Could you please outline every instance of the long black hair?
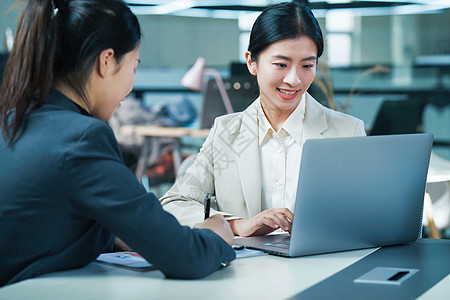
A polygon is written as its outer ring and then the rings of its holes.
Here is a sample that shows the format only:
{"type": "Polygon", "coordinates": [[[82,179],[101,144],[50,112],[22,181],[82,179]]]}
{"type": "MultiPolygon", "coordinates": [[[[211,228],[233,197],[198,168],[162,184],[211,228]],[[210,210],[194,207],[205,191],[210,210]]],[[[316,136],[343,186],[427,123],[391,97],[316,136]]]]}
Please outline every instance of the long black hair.
{"type": "Polygon", "coordinates": [[[90,104],[86,90],[87,83],[98,56],[103,50],[112,48],[118,63],[129,52],[135,49],[139,44],[141,36],[140,26],[136,17],[122,0],[25,0],[23,8],[19,16],[14,44],[4,72],[4,78],[0,92],[0,112],[2,135],[9,138],[10,143],[14,139],[28,110],[38,106],[43,102],[51,87],[57,83],[63,83],[71,87],[80,97],[89,110],[90,104]]]}
{"type": "Polygon", "coordinates": [[[275,42],[286,39],[293,39],[305,36],[311,39],[315,44],[317,48],[317,55],[318,59],[322,55],[324,46],[322,32],[319,25],[310,8],[303,4],[298,2],[283,2],[268,7],[259,15],[252,28],[248,50],[251,54],[252,59],[257,61],[259,54],[275,42]]]}

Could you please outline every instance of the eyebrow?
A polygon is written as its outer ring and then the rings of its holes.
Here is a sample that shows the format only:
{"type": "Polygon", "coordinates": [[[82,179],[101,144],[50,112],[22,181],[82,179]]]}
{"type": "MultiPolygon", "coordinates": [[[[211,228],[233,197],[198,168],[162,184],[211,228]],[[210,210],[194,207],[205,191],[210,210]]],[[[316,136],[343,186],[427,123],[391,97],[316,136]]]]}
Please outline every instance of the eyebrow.
{"type": "MultiPolygon", "coordinates": [[[[293,60],[289,57],[287,57],[283,55],[274,55],[271,57],[276,58],[282,59],[284,60],[291,61],[293,60]]],[[[304,58],[300,61],[304,61],[315,60],[318,58],[315,56],[311,56],[309,57],[304,58]]]]}

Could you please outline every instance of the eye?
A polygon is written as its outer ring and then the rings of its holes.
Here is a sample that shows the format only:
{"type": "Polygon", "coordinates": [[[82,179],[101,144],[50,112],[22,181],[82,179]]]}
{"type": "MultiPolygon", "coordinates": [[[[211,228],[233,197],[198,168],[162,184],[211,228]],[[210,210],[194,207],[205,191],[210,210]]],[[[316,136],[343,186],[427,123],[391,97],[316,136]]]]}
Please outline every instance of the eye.
{"type": "Polygon", "coordinates": [[[134,68],[134,73],[136,74],[137,69],[141,61],[138,57],[137,62],[134,68]]]}
{"type": "Polygon", "coordinates": [[[313,69],[314,67],[314,65],[310,64],[306,65],[304,65],[303,68],[306,69],[313,69]]]}
{"type": "Polygon", "coordinates": [[[283,68],[287,67],[287,65],[283,63],[274,63],[274,65],[278,67],[283,68]]]}

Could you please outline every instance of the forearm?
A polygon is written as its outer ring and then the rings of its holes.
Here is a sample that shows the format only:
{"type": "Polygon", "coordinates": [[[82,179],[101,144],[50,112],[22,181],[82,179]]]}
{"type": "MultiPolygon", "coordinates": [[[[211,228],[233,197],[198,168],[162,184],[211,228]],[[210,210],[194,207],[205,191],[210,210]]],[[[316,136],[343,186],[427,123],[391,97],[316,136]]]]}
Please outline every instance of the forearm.
{"type": "MultiPolygon", "coordinates": [[[[171,200],[173,201],[168,201],[163,205],[163,209],[173,215],[178,221],[181,225],[188,226],[192,228],[196,224],[203,221],[204,217],[204,208],[203,204],[198,202],[194,200],[171,200]]],[[[210,211],[210,216],[217,214],[223,215],[228,221],[233,219],[240,218],[230,213],[221,211],[211,208],[210,211]]]]}
{"type": "Polygon", "coordinates": [[[238,219],[228,220],[231,229],[234,234],[242,237],[257,235],[265,235],[274,231],[274,230],[281,229],[287,232],[291,232],[293,216],[292,212],[286,208],[272,208],[264,211],[250,218],[245,219],[243,218],[238,219]]]}
{"type": "Polygon", "coordinates": [[[102,215],[99,221],[123,240],[124,244],[139,253],[168,277],[175,278],[201,278],[220,268],[223,262],[230,262],[235,258],[235,254],[231,247],[218,235],[211,230],[199,229],[192,230],[185,226],[180,226],[173,216],[163,211],[156,199],[152,200],[149,195],[133,200],[134,205],[108,209],[108,215],[102,215]],[[133,208],[133,212],[122,210],[126,207],[133,208]]]}
{"type": "Polygon", "coordinates": [[[193,200],[176,200],[168,202],[163,202],[163,209],[173,215],[178,221],[181,225],[188,226],[192,228],[197,223],[201,222],[204,218],[204,214],[203,205],[193,200]]]}
{"type": "Polygon", "coordinates": [[[139,253],[168,277],[185,278],[198,278],[207,275],[221,267],[221,262],[234,260],[235,254],[233,250],[221,237],[209,230],[193,230],[185,226],[181,226],[173,216],[163,210],[158,200],[153,194],[148,193],[136,179],[133,173],[121,163],[119,150],[111,131],[102,124],[85,133],[79,143],[66,155],[65,166],[67,181],[73,209],[86,218],[96,221],[98,225],[93,223],[92,228],[105,228],[110,232],[117,236],[127,245],[139,253]],[[105,131],[109,134],[109,139],[105,138],[105,131]],[[95,139],[95,143],[83,142],[95,139]],[[94,159],[92,152],[96,155],[94,159]]]}
{"type": "Polygon", "coordinates": [[[232,219],[230,220],[226,220],[229,222],[231,230],[232,230],[233,234],[237,236],[241,236],[239,228],[239,222],[236,222],[240,220],[241,219],[232,219]]]}
{"type": "Polygon", "coordinates": [[[245,219],[239,218],[241,219],[236,219],[228,220],[231,229],[234,235],[238,236],[245,237],[256,235],[264,235],[269,233],[273,231],[274,230],[265,226],[262,227],[255,224],[245,219]]]}

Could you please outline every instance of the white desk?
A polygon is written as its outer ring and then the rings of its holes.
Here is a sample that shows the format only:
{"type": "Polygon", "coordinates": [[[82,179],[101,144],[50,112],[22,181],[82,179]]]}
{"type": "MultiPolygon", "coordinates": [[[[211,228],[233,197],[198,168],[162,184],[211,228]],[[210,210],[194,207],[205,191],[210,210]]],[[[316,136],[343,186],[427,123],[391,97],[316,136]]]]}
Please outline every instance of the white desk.
{"type": "MultiPolygon", "coordinates": [[[[55,273],[17,283],[0,289],[0,299],[93,299],[98,300],[121,299],[222,299],[285,299],[291,297],[321,281],[371,253],[374,249],[361,250],[296,258],[283,258],[266,254],[262,256],[242,258],[233,261],[230,267],[218,271],[207,277],[200,280],[181,280],[165,279],[162,273],[158,271],[140,272],[114,267],[98,263],[93,263],[81,269],[55,273]]],[[[450,292],[450,275],[425,293],[420,299],[448,299],[450,292]]]]}

